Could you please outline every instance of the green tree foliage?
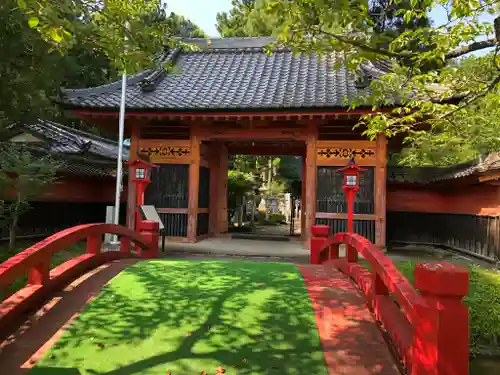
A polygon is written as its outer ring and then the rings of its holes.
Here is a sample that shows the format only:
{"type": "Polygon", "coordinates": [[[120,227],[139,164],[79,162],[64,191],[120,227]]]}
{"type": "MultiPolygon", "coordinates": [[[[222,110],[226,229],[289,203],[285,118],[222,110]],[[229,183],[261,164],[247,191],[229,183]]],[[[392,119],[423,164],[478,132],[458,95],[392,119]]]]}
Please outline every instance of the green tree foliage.
{"type": "Polygon", "coordinates": [[[43,189],[51,185],[55,182],[55,174],[57,167],[57,163],[49,157],[34,155],[23,147],[11,145],[8,148],[3,145],[0,150],[0,223],[3,228],[8,228],[9,232],[9,249],[13,249],[15,245],[16,231],[18,223],[19,217],[30,208],[29,201],[43,192],[43,189]]]}
{"type": "Polygon", "coordinates": [[[56,95],[61,86],[77,87],[85,87],[103,84],[116,77],[116,71],[111,67],[107,58],[102,54],[86,45],[84,39],[79,39],[72,50],[65,55],[53,50],[51,44],[46,42],[38,32],[28,27],[29,18],[22,10],[18,8],[16,0],[4,0],[0,5],[0,68],[0,75],[5,78],[0,86],[0,137],[8,126],[15,122],[28,122],[40,117],[57,120],[62,122],[69,123],[52,103],[50,97],[56,95]]]}
{"type": "MultiPolygon", "coordinates": [[[[232,9],[228,12],[219,12],[216,17],[217,22],[216,27],[221,36],[226,37],[259,36],[268,36],[273,35],[280,30],[281,17],[277,17],[268,11],[276,1],[268,0],[232,0],[232,9]]],[[[398,35],[410,29],[429,26],[430,22],[427,16],[417,17],[405,20],[398,10],[402,8],[409,9],[413,3],[416,6],[422,6],[423,1],[419,0],[415,1],[405,0],[397,4],[390,0],[371,0],[366,3],[368,10],[368,14],[375,30],[380,36],[380,44],[385,46],[398,35]]]]}
{"type": "Polygon", "coordinates": [[[232,9],[228,12],[218,12],[216,18],[217,23],[216,26],[217,30],[222,37],[234,37],[251,36],[247,29],[247,22],[249,13],[253,10],[256,0],[232,0],[232,9]]]}
{"type": "Polygon", "coordinates": [[[278,157],[260,156],[234,155],[230,161],[230,167],[232,170],[244,173],[253,176],[255,188],[265,188],[270,195],[278,195],[287,191],[291,191],[293,187],[299,179],[298,166],[299,164],[296,157],[292,156],[282,156],[278,157]]]}
{"type": "Polygon", "coordinates": [[[169,16],[165,19],[173,36],[183,37],[202,38],[208,37],[207,36],[202,29],[191,21],[180,15],[171,12],[169,16]]]}
{"type": "Polygon", "coordinates": [[[84,39],[88,48],[98,51],[106,56],[114,68],[132,73],[153,65],[155,56],[164,48],[166,41],[166,36],[170,34],[168,22],[156,22],[155,15],[161,15],[162,4],[160,0],[136,0],[132,1],[110,0],[17,0],[18,5],[29,17],[28,23],[30,27],[38,31],[43,38],[55,48],[62,52],[69,50],[80,41],[84,39]]]}
{"type": "Polygon", "coordinates": [[[55,48],[62,52],[68,51],[78,43],[84,42],[87,47],[106,56],[114,68],[132,73],[154,66],[158,62],[155,58],[166,46],[171,47],[175,44],[184,45],[173,36],[192,36],[201,37],[205,34],[192,22],[174,13],[167,16],[166,6],[159,0],[136,0],[132,1],[112,0],[17,0],[18,5],[29,16],[28,25],[39,32],[42,37],[55,48]]]}
{"type": "Polygon", "coordinates": [[[424,147],[424,152],[417,157],[425,160],[424,154],[441,145],[445,145],[450,148],[466,139],[471,144],[463,147],[464,152],[455,153],[449,161],[464,159],[472,153],[498,149],[495,124],[490,123],[491,118],[474,124],[467,120],[474,116],[484,119],[488,117],[485,111],[499,106],[500,58],[497,53],[500,30],[500,21],[495,32],[493,22],[485,21],[484,14],[497,14],[497,1],[434,0],[420,1],[392,0],[383,8],[387,12],[396,10],[393,14],[412,26],[392,35],[380,31],[370,12],[369,1],[349,2],[334,0],[327,3],[322,0],[305,0],[298,2],[282,0],[270,3],[266,10],[279,20],[279,44],[286,44],[296,51],[324,53],[335,51],[343,53],[347,64],[354,74],[362,77],[361,64],[383,61],[390,69],[374,69],[376,78],[361,96],[351,98],[351,107],[370,106],[376,113],[363,118],[369,129],[364,133],[371,138],[381,132],[390,137],[402,133],[408,145],[415,149],[424,147]],[[425,19],[434,7],[445,7],[448,19],[442,25],[417,24],[413,25],[412,20],[425,19]],[[492,47],[495,52],[473,59],[463,59],[467,54],[492,47]]]}
{"type": "Polygon", "coordinates": [[[9,137],[12,124],[34,121],[38,117],[55,120],[72,126],[75,120],[66,119],[56,106],[51,102],[50,97],[56,95],[61,86],[76,88],[101,85],[117,78],[120,69],[124,67],[124,58],[132,60],[131,69],[139,68],[145,59],[151,62],[151,55],[137,56],[144,51],[162,51],[158,43],[165,40],[165,34],[155,34],[171,29],[173,34],[183,36],[203,36],[201,30],[185,18],[173,14],[167,15],[158,2],[137,1],[129,2],[106,1],[106,7],[100,8],[105,4],[94,1],[35,1],[3,0],[0,5],[0,74],[4,79],[0,88],[0,188],[2,203],[0,207],[1,221],[9,230],[11,247],[13,246],[18,219],[29,207],[29,201],[35,197],[47,186],[53,183],[57,164],[50,157],[41,157],[26,148],[21,148],[4,140],[9,137]],[[128,21],[135,28],[125,56],[121,21],[128,21]]]}

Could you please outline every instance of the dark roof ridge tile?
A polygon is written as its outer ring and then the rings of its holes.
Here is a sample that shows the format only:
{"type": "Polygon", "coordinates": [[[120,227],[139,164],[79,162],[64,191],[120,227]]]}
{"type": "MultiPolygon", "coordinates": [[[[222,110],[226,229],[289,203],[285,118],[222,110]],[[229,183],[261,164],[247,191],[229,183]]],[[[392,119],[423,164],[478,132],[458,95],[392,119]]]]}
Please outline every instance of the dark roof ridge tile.
{"type": "MultiPolygon", "coordinates": [[[[82,96],[99,95],[110,91],[114,91],[121,88],[121,79],[102,85],[94,87],[89,88],[73,89],[68,89],[62,88],[61,93],[64,97],[69,98],[76,98],[82,96]]],[[[153,72],[154,72],[151,68],[127,77],[127,86],[131,86],[138,83],[153,72]]]]}
{"type": "MultiPolygon", "coordinates": [[[[112,146],[117,146],[117,141],[87,132],[80,129],[72,128],[68,126],[49,120],[40,119],[37,119],[39,123],[44,124],[48,123],[52,126],[63,130],[69,133],[75,133],[81,136],[108,144],[112,146]]],[[[130,146],[124,145],[124,148],[128,148],[130,146]]]]}

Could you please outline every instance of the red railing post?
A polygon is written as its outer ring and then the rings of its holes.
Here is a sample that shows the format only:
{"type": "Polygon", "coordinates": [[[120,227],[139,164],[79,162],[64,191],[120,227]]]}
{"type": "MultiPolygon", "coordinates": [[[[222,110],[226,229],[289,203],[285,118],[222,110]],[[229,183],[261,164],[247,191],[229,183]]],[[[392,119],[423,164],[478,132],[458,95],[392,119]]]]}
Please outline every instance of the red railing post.
{"type": "Polygon", "coordinates": [[[90,235],[87,239],[87,246],[86,251],[87,249],[87,254],[91,254],[96,255],[100,254],[102,247],[102,234],[98,234],[94,235],[90,235]]]}
{"type": "Polygon", "coordinates": [[[349,244],[348,243],[346,253],[347,261],[350,263],[354,263],[358,262],[358,253],[355,247],[349,244]]]}
{"type": "Polygon", "coordinates": [[[462,302],[462,298],[467,295],[469,278],[467,268],[442,262],[425,262],[416,264],[415,271],[415,288],[419,290],[425,302],[425,305],[416,305],[413,325],[414,331],[412,353],[413,360],[411,375],[467,375],[469,368],[469,314],[468,309],[462,302]]]}
{"type": "Polygon", "coordinates": [[[325,225],[315,225],[311,227],[311,234],[312,232],[310,247],[310,264],[320,264],[321,262],[320,255],[321,257],[321,252],[322,248],[327,240],[329,233],[329,227],[325,225]]]}
{"type": "Polygon", "coordinates": [[[151,221],[141,221],[139,227],[141,236],[145,238],[150,244],[150,249],[141,251],[141,256],[145,258],[158,258],[159,242],[159,223],[151,221]]]}
{"type": "Polygon", "coordinates": [[[131,242],[130,238],[126,237],[121,237],[120,240],[120,252],[122,253],[129,254],[131,251],[131,242]]]}
{"type": "Polygon", "coordinates": [[[28,284],[33,285],[44,285],[50,278],[50,258],[43,261],[35,266],[30,268],[28,276],[28,284]]]}

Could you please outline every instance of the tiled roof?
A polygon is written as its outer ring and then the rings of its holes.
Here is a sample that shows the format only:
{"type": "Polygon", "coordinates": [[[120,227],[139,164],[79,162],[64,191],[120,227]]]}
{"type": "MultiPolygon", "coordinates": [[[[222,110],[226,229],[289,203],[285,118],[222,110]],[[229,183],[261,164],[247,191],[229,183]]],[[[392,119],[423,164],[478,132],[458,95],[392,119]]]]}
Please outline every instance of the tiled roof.
{"type": "Polygon", "coordinates": [[[500,153],[491,153],[485,157],[481,157],[468,163],[461,164],[448,167],[419,167],[415,168],[401,167],[389,167],[387,178],[388,182],[398,183],[421,184],[430,184],[462,178],[487,172],[500,169],[500,153]]]}
{"type": "Polygon", "coordinates": [[[82,175],[100,177],[116,177],[116,163],[107,163],[105,164],[97,163],[94,161],[82,160],[78,160],[74,158],[59,158],[55,157],[56,161],[60,164],[58,171],[77,175],[82,175]]]}
{"type": "MultiPolygon", "coordinates": [[[[36,123],[20,125],[29,133],[35,136],[40,136],[48,141],[45,145],[47,151],[53,153],[94,155],[100,157],[116,160],[118,153],[118,142],[110,139],[103,138],[87,132],[65,126],[51,121],[38,119],[36,123]]],[[[123,158],[128,161],[129,153],[129,146],[123,146],[123,158]]]]}
{"type": "MultiPolygon", "coordinates": [[[[118,153],[118,142],[53,122],[39,119],[35,123],[29,124],[17,124],[10,130],[24,131],[42,140],[43,143],[28,142],[28,144],[31,150],[37,155],[50,155],[59,165],[58,171],[71,174],[101,177],[116,177],[116,161],[118,153]]],[[[124,160],[128,160],[129,154],[129,147],[124,145],[123,152],[124,160]]]]}
{"type": "MultiPolygon", "coordinates": [[[[183,51],[176,49],[166,52],[161,65],[169,64],[173,67],[167,70],[163,69],[157,71],[147,70],[128,78],[126,98],[126,106],[128,110],[162,110],[181,111],[210,110],[267,109],[284,108],[293,109],[346,107],[346,99],[352,98],[358,91],[364,89],[366,82],[361,86],[354,74],[345,68],[336,69],[335,65],[343,60],[343,54],[336,52],[319,56],[314,53],[310,55],[303,54],[295,55],[290,49],[278,48],[270,56],[264,52],[264,47],[275,40],[271,38],[226,38],[222,39],[186,39],[185,42],[192,43],[201,48],[194,51],[183,51]]],[[[120,102],[121,85],[119,81],[106,85],[88,89],[62,90],[62,95],[59,101],[68,106],[107,109],[118,109],[120,102]]],[[[364,75],[372,78],[385,73],[387,67],[384,63],[367,63],[362,66],[364,75]]]]}

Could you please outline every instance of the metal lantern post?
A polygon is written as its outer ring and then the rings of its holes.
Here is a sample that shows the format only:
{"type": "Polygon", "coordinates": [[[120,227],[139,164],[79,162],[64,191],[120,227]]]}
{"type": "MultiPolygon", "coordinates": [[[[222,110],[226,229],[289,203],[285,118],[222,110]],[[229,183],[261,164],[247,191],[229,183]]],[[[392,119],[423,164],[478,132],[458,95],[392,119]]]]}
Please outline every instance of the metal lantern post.
{"type": "Polygon", "coordinates": [[[138,224],[141,219],[140,206],[144,205],[144,194],[147,187],[151,182],[151,172],[153,168],[157,168],[158,166],[140,159],[136,159],[125,164],[131,168],[132,176],[132,181],[136,186],[136,229],[139,229],[138,224]]]}
{"type": "Polygon", "coordinates": [[[348,166],[338,169],[337,172],[343,172],[344,176],[344,182],[342,188],[345,192],[347,205],[347,232],[351,233],[354,232],[353,222],[354,208],[354,202],[356,197],[356,193],[359,189],[359,180],[360,172],[366,171],[366,169],[363,169],[356,165],[354,158],[349,161],[348,166]]]}

